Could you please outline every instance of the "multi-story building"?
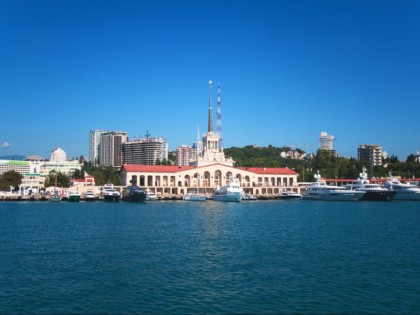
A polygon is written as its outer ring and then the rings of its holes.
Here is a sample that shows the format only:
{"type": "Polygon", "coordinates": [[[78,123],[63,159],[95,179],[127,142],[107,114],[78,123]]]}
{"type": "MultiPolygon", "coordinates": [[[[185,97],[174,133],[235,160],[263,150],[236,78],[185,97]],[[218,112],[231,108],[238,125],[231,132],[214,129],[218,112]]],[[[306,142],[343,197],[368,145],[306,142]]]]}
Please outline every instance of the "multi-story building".
{"type": "Polygon", "coordinates": [[[122,164],[132,164],[155,165],[158,159],[160,161],[168,160],[168,145],[165,139],[160,137],[151,137],[147,136],[147,137],[133,141],[129,141],[122,144],[122,164]]]}
{"type": "Polygon", "coordinates": [[[27,194],[31,192],[36,193],[42,188],[44,188],[45,178],[49,175],[51,171],[60,172],[68,175],[72,173],[76,170],[81,170],[81,164],[77,161],[67,161],[66,153],[60,148],[54,148],[52,151],[51,156],[49,161],[32,160],[28,161],[0,160],[0,175],[8,171],[14,170],[22,175],[22,182],[19,189],[22,194],[27,194]]]}
{"type": "Polygon", "coordinates": [[[90,131],[89,152],[89,161],[95,165],[99,165],[99,149],[100,139],[101,135],[108,132],[109,131],[101,130],[92,130],[90,131]]]}
{"type": "Polygon", "coordinates": [[[107,132],[102,134],[100,138],[99,151],[99,166],[107,166],[120,167],[122,164],[122,144],[128,141],[128,132],[116,132],[110,131],[112,132],[107,132]]]}
{"type": "Polygon", "coordinates": [[[359,146],[358,151],[358,160],[363,160],[367,162],[367,167],[370,168],[382,165],[383,148],[379,145],[375,144],[364,144],[359,146]]]}
{"type": "Polygon", "coordinates": [[[334,148],[334,141],[335,139],[333,135],[328,135],[327,132],[321,132],[320,137],[320,146],[319,148],[320,150],[329,151],[332,155],[337,156],[337,152],[334,148]]]}
{"type": "Polygon", "coordinates": [[[183,145],[176,148],[176,165],[181,166],[186,166],[190,165],[191,162],[196,160],[197,158],[197,151],[198,150],[193,147],[185,145],[183,145]]]}

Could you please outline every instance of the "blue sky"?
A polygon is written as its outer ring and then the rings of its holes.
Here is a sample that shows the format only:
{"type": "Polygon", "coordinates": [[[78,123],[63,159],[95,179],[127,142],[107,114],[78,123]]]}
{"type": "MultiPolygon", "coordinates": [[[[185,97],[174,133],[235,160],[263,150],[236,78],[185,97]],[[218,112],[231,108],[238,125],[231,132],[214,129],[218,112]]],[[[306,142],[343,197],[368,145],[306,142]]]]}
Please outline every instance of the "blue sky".
{"type": "MultiPolygon", "coordinates": [[[[69,157],[84,155],[88,157],[89,130],[94,129],[127,131],[130,137],[142,137],[148,132],[167,139],[171,151],[183,144],[190,145],[195,141],[197,124],[202,134],[207,130],[208,79],[221,84],[223,138],[225,147],[250,145],[273,146],[293,145],[313,153],[319,145],[319,135],[323,131],[336,136],[335,147],[341,156],[356,156],[359,144],[380,144],[388,154],[395,154],[402,160],[420,148],[420,1],[343,1],[267,0],[180,1],[44,0],[1,0],[0,5],[0,155],[16,154],[49,156],[54,145],[63,148],[69,157]]],[[[217,91],[213,87],[213,103],[216,110],[217,91]]]]}

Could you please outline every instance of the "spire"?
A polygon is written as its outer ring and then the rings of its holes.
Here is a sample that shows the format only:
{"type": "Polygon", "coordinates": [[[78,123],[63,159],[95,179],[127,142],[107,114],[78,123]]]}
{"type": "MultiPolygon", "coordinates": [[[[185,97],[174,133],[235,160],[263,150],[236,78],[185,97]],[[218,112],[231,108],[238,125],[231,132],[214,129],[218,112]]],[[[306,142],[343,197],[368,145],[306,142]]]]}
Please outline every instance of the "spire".
{"type": "Polygon", "coordinates": [[[213,132],[213,127],[212,110],[212,82],[211,80],[207,83],[209,83],[209,108],[208,125],[208,132],[213,132]]]}

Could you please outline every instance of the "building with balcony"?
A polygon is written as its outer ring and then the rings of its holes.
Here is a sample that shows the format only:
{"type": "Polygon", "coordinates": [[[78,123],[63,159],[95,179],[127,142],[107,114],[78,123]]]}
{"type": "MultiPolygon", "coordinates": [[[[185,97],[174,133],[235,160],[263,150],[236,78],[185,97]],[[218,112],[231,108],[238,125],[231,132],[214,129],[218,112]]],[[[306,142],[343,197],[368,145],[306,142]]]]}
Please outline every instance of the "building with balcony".
{"type": "Polygon", "coordinates": [[[146,137],[135,141],[129,141],[122,144],[122,164],[134,164],[155,165],[157,161],[168,160],[168,145],[165,139],[160,137],[150,137],[146,137]]]}
{"type": "Polygon", "coordinates": [[[367,166],[369,170],[375,166],[381,166],[382,164],[383,153],[383,149],[380,145],[376,144],[363,144],[358,147],[358,160],[363,160],[367,162],[367,166]]]}
{"type": "Polygon", "coordinates": [[[99,166],[106,166],[121,167],[122,163],[122,144],[128,141],[128,132],[116,132],[112,131],[101,134],[100,138],[99,149],[99,166]]]}

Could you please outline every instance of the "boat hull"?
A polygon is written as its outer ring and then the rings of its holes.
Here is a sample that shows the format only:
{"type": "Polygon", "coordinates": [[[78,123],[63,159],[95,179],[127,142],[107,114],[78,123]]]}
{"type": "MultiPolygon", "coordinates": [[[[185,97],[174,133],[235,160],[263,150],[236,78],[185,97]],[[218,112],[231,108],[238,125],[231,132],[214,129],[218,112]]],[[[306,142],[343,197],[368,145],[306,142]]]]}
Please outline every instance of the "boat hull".
{"type": "Polygon", "coordinates": [[[363,201],[392,201],[394,198],[396,194],[396,192],[392,191],[366,191],[366,192],[362,198],[360,199],[363,201]]]}
{"type": "Polygon", "coordinates": [[[190,196],[192,197],[184,198],[184,200],[189,201],[205,201],[207,200],[206,196],[190,196]]]}
{"type": "Polygon", "coordinates": [[[68,199],[69,202],[79,202],[80,200],[80,196],[69,196],[68,199]]]}
{"type": "Polygon", "coordinates": [[[241,194],[239,193],[229,193],[227,194],[213,194],[212,196],[212,200],[218,201],[231,202],[241,202],[241,194]]]}
{"type": "Polygon", "coordinates": [[[420,193],[413,192],[399,191],[398,191],[394,197],[394,200],[399,200],[416,201],[420,201],[420,193]]]}
{"type": "Polygon", "coordinates": [[[194,194],[188,193],[183,199],[186,201],[206,201],[207,199],[206,195],[200,194],[194,194]]]}
{"type": "Polygon", "coordinates": [[[116,202],[120,201],[120,196],[118,195],[105,195],[104,197],[104,201],[109,202],[116,202]]]}
{"type": "Polygon", "coordinates": [[[302,196],[300,195],[280,195],[279,197],[278,195],[276,199],[283,200],[298,200],[302,199],[302,196]]]}
{"type": "Polygon", "coordinates": [[[332,201],[359,201],[365,194],[365,192],[349,192],[341,191],[343,192],[338,192],[322,193],[314,195],[305,195],[304,194],[303,199],[307,200],[311,200],[332,201]]]}
{"type": "Polygon", "coordinates": [[[123,197],[122,199],[123,201],[132,202],[142,202],[146,201],[146,193],[134,193],[123,197]]]}
{"type": "Polygon", "coordinates": [[[51,202],[60,202],[61,200],[62,199],[58,196],[51,196],[48,200],[51,202]]]}

